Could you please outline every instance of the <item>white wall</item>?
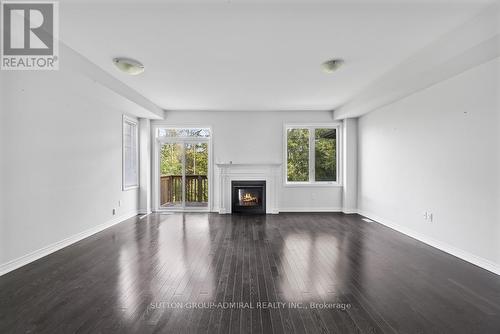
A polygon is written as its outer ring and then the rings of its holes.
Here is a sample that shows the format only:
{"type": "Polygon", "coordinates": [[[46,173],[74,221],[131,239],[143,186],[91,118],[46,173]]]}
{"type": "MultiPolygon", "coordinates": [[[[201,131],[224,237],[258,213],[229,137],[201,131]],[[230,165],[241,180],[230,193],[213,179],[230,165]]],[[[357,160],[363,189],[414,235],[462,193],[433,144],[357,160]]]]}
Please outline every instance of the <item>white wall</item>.
{"type": "Polygon", "coordinates": [[[361,212],[430,243],[494,270],[500,268],[500,87],[500,61],[498,58],[364,116],[359,119],[359,144],[358,205],[361,212]],[[434,222],[428,223],[423,220],[424,211],[431,211],[434,215],[434,222]]]}
{"type": "Polygon", "coordinates": [[[2,79],[0,107],[1,113],[1,161],[2,171],[1,202],[4,210],[1,217],[0,272],[9,269],[5,264],[79,233],[93,229],[110,221],[129,216],[138,210],[138,190],[121,191],[122,132],[122,114],[93,96],[98,94],[103,97],[103,89],[87,77],[65,70],[71,65],[62,63],[60,71],[47,72],[37,71],[1,72],[2,79]],[[118,210],[116,217],[111,214],[115,206],[118,210]],[[123,204],[118,207],[119,199],[123,204]]]}
{"type": "Polygon", "coordinates": [[[4,193],[3,189],[5,188],[5,181],[4,161],[1,156],[5,149],[4,147],[5,137],[4,125],[6,120],[5,118],[4,105],[6,97],[5,92],[6,83],[4,76],[0,74],[0,265],[3,261],[4,257],[4,252],[5,252],[3,248],[6,243],[7,236],[6,235],[5,225],[6,219],[4,205],[5,200],[4,193]]]}
{"type": "MultiPolygon", "coordinates": [[[[230,111],[226,112],[220,111],[167,111],[164,123],[168,126],[178,125],[187,126],[211,126],[213,130],[213,162],[256,163],[283,162],[283,124],[288,123],[304,123],[309,122],[316,123],[320,122],[329,123],[333,122],[331,112],[300,111],[270,111],[252,112],[230,111]]],[[[319,187],[315,186],[299,187],[286,187],[280,182],[279,207],[281,211],[327,211],[340,210],[342,206],[342,187],[319,187]]],[[[218,183],[216,172],[213,183],[214,194],[218,194],[218,183]]],[[[214,202],[214,208],[218,208],[218,203],[214,202]]]]}
{"type": "Polygon", "coordinates": [[[343,143],[343,200],[343,213],[357,213],[357,192],[358,188],[357,184],[358,172],[358,128],[357,119],[353,118],[343,120],[343,134],[344,138],[343,143]]]}

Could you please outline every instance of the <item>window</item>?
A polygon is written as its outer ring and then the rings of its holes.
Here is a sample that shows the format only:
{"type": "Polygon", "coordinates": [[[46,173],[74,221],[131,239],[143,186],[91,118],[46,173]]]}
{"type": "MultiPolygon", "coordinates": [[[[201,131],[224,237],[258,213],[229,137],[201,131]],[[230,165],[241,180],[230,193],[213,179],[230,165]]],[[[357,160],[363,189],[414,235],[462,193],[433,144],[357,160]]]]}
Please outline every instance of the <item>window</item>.
{"type": "Polygon", "coordinates": [[[123,134],[122,149],[123,159],[122,164],[123,172],[123,190],[126,190],[138,187],[139,183],[138,151],[138,129],[137,122],[125,116],[123,118],[123,134]]]}
{"type": "Polygon", "coordinates": [[[338,152],[337,148],[339,131],[339,126],[309,126],[286,126],[286,184],[308,184],[315,183],[332,184],[338,182],[338,152]]]}
{"type": "Polygon", "coordinates": [[[161,138],[161,137],[168,138],[180,138],[178,137],[187,138],[210,138],[210,128],[160,128],[156,131],[158,131],[157,136],[161,138]]]}

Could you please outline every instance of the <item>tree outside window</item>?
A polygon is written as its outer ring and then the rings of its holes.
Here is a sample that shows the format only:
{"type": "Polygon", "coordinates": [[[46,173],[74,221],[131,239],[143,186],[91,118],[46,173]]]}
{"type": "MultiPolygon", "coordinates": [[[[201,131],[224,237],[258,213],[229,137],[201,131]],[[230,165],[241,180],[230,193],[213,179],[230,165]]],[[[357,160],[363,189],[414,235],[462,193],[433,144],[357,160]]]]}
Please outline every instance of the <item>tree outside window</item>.
{"type": "Polygon", "coordinates": [[[337,144],[338,132],[337,128],[331,128],[311,127],[306,126],[302,127],[286,128],[287,174],[287,183],[314,183],[327,182],[329,183],[337,181],[337,144]]]}

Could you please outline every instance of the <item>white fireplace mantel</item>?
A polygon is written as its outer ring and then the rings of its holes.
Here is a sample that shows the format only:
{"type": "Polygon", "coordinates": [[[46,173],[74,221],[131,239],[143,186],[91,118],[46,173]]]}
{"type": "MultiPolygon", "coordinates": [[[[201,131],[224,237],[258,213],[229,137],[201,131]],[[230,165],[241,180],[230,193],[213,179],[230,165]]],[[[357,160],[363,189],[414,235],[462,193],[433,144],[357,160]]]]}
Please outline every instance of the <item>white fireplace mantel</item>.
{"type": "Polygon", "coordinates": [[[262,180],[266,181],[266,214],[275,214],[279,213],[278,204],[278,196],[279,192],[278,188],[281,177],[281,163],[216,163],[220,173],[219,182],[219,201],[220,205],[219,214],[226,214],[231,213],[231,181],[241,181],[262,180]]]}

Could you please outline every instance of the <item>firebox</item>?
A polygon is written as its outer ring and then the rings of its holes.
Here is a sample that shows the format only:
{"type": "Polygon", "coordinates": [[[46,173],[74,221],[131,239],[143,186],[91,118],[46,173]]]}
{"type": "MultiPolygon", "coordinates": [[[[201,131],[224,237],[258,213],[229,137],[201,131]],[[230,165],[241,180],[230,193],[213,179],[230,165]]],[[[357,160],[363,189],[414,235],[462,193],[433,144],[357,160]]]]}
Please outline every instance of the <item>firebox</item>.
{"type": "Polygon", "coordinates": [[[265,197],[266,191],[266,181],[231,181],[232,191],[232,213],[264,214],[266,213],[266,201],[265,197]]]}

